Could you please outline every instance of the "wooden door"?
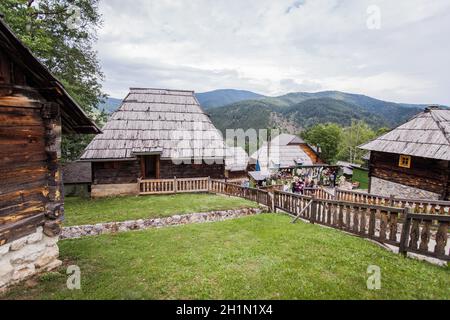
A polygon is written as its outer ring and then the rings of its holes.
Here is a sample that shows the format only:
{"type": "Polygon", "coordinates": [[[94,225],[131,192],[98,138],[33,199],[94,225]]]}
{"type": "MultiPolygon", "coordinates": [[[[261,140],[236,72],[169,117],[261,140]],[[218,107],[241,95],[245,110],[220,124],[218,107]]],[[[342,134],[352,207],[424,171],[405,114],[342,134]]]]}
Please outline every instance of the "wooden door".
{"type": "Polygon", "coordinates": [[[156,156],[146,156],[145,159],[145,178],[148,179],[159,179],[160,174],[159,173],[159,156],[155,155],[156,156]]]}

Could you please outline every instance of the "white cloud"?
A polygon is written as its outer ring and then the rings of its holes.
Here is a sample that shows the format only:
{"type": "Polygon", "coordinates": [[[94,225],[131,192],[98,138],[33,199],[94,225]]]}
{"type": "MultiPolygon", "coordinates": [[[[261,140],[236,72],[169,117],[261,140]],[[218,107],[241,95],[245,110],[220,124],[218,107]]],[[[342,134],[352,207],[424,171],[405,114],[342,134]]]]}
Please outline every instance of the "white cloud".
{"type": "Polygon", "coordinates": [[[247,89],[266,94],[278,94],[293,91],[341,90],[372,95],[378,98],[405,102],[450,104],[449,80],[450,32],[450,3],[446,0],[427,1],[423,0],[380,1],[352,0],[211,0],[131,0],[127,1],[105,0],[100,4],[104,18],[104,27],[99,34],[98,50],[106,76],[105,90],[113,96],[120,97],[125,95],[130,86],[170,87],[203,91],[221,88],[247,89]],[[369,5],[378,5],[381,11],[381,30],[369,30],[366,25],[367,15],[366,10],[369,5]]]}

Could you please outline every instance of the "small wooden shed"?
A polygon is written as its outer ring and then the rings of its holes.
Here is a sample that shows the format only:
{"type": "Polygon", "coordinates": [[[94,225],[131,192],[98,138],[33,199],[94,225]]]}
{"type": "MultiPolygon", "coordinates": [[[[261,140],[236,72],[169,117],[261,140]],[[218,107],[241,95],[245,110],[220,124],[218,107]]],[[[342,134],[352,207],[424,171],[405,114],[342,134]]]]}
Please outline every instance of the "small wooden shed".
{"type": "Polygon", "coordinates": [[[98,135],[86,149],[80,160],[92,162],[92,193],[93,197],[120,194],[134,194],[138,193],[137,184],[139,179],[161,179],[209,177],[223,179],[225,172],[225,144],[221,133],[213,125],[208,115],[204,113],[192,91],[139,88],[132,88],[119,109],[111,117],[103,129],[103,133],[98,135]]]}
{"type": "Polygon", "coordinates": [[[4,22],[0,18],[0,240],[0,288],[50,266],[54,263],[57,256],[56,243],[64,213],[63,203],[62,179],[59,161],[61,153],[60,146],[62,133],[99,133],[100,131],[70,96],[66,92],[62,85],[31,53],[19,40],[4,22]],[[54,241],[52,245],[42,241],[54,241]]]}
{"type": "Polygon", "coordinates": [[[450,186],[449,182],[450,172],[450,110],[442,110],[438,108],[430,107],[405,124],[378,138],[360,147],[362,149],[370,151],[369,170],[369,191],[374,194],[378,194],[387,196],[394,195],[401,197],[426,199],[445,200],[450,200],[450,186]]]}

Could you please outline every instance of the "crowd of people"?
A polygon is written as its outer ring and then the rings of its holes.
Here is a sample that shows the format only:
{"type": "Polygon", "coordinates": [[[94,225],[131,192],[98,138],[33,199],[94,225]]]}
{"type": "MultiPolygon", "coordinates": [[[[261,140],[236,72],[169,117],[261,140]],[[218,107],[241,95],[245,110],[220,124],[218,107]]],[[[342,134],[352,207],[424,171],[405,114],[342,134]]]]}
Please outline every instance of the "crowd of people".
{"type": "Polygon", "coordinates": [[[304,194],[305,189],[308,188],[314,188],[315,184],[313,180],[306,179],[304,180],[298,177],[294,177],[293,181],[286,181],[283,186],[283,192],[290,192],[298,194],[304,194]]]}

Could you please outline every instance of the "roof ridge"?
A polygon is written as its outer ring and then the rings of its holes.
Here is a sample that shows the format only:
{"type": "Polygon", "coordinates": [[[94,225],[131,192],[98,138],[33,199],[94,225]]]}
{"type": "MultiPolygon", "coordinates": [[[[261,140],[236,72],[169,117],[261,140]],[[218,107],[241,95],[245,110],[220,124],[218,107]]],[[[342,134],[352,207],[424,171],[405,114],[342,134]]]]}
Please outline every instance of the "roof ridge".
{"type": "Polygon", "coordinates": [[[433,110],[431,110],[430,113],[433,120],[437,125],[441,132],[444,136],[448,143],[450,144],[450,138],[446,133],[445,128],[442,127],[439,120],[435,117],[433,110]]]}
{"type": "Polygon", "coordinates": [[[136,90],[134,91],[149,90],[158,90],[163,91],[176,92],[180,92],[195,93],[195,91],[193,90],[187,90],[175,89],[159,88],[155,88],[147,87],[149,88],[139,87],[130,87],[130,91],[136,90]]]}

